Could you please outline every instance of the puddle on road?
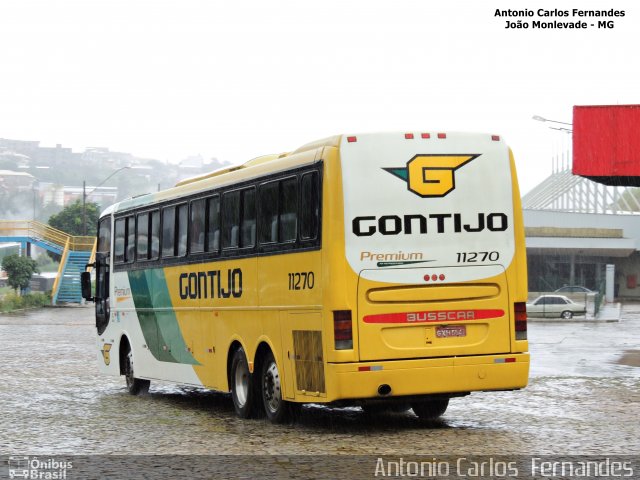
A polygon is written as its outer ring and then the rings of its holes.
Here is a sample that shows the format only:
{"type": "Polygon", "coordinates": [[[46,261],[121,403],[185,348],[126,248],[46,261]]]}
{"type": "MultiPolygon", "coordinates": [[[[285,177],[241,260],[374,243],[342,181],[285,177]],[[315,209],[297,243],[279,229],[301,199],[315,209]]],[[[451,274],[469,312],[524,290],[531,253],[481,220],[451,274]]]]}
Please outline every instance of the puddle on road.
{"type": "Polygon", "coordinates": [[[617,364],[622,365],[636,367],[640,367],[640,350],[626,350],[617,362],[617,364]]]}

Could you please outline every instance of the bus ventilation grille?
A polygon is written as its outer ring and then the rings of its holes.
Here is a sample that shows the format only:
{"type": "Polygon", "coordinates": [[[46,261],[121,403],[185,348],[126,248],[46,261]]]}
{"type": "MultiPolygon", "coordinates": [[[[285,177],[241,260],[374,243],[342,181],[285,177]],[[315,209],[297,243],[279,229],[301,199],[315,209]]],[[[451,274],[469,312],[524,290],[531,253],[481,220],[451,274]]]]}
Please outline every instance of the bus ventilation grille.
{"type": "Polygon", "coordinates": [[[316,392],[325,393],[325,383],[323,361],[322,336],[320,331],[304,331],[293,331],[294,348],[295,356],[295,366],[297,390],[304,390],[308,392],[316,392]]]}

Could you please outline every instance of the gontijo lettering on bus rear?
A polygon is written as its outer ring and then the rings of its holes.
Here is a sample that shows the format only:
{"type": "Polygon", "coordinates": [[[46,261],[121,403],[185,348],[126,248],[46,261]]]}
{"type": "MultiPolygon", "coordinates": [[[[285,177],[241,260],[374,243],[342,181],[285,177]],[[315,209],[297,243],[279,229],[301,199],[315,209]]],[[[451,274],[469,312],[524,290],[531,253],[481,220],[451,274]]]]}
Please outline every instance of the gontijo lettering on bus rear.
{"type": "Polygon", "coordinates": [[[355,217],[352,222],[353,233],[357,236],[371,236],[375,234],[386,235],[402,235],[436,233],[440,234],[449,232],[460,233],[476,233],[485,231],[502,232],[508,228],[508,219],[507,214],[501,212],[481,213],[474,216],[473,221],[464,221],[461,213],[414,214],[392,215],[385,215],[378,218],[374,215],[362,216],[355,217]]]}

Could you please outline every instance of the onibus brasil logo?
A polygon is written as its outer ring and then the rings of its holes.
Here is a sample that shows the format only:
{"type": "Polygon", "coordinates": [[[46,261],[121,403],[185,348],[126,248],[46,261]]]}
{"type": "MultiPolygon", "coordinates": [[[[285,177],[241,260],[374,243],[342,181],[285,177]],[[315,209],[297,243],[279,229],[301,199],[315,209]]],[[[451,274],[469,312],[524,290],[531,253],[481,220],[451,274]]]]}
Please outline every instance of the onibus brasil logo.
{"type": "Polygon", "coordinates": [[[18,478],[36,480],[64,480],[68,478],[67,472],[73,469],[73,461],[61,460],[54,458],[47,458],[23,456],[9,456],[8,461],[9,478],[14,479],[18,478]]]}
{"type": "Polygon", "coordinates": [[[408,190],[421,197],[443,197],[455,189],[455,180],[454,171],[481,155],[479,154],[418,154],[408,161],[405,167],[382,168],[387,172],[407,182],[408,190]]]}

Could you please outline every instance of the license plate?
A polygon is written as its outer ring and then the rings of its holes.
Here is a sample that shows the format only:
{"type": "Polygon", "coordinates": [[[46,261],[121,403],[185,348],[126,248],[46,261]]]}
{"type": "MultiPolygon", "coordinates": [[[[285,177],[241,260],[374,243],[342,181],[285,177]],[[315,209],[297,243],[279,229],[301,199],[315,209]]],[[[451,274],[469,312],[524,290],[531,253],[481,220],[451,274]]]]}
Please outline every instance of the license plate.
{"type": "Polygon", "coordinates": [[[436,338],[461,337],[466,337],[466,326],[462,325],[456,325],[454,326],[440,326],[436,328],[436,338]]]}

